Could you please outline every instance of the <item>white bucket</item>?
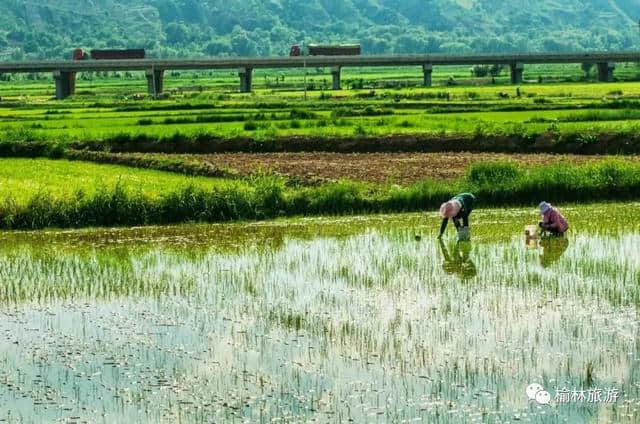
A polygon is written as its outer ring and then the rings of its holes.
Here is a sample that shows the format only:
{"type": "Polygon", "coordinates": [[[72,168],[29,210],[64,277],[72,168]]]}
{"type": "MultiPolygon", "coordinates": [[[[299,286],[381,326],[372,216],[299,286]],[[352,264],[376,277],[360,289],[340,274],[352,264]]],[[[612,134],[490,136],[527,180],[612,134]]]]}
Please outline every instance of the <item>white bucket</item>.
{"type": "Polygon", "coordinates": [[[525,236],[529,238],[536,238],[538,235],[538,226],[532,225],[529,225],[525,226],[525,236]]]}
{"type": "Polygon", "coordinates": [[[458,230],[458,241],[470,241],[471,239],[471,235],[469,227],[460,227],[458,230]]]}

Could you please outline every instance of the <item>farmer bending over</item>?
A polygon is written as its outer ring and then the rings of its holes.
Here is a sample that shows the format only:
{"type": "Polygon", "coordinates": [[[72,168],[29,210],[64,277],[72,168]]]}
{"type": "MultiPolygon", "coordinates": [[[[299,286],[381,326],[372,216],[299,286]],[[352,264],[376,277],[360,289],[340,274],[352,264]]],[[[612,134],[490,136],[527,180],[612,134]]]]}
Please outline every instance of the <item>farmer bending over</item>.
{"type": "Polygon", "coordinates": [[[540,228],[556,236],[562,236],[568,230],[569,226],[565,217],[561,214],[559,210],[553,207],[547,202],[544,201],[540,203],[539,208],[542,220],[539,224],[540,228]]]}
{"type": "Polygon", "coordinates": [[[449,219],[453,220],[455,226],[458,230],[462,227],[469,228],[469,216],[473,209],[473,204],[476,199],[474,195],[470,193],[462,193],[455,196],[450,200],[442,204],[440,208],[440,215],[443,219],[438,237],[441,238],[445,232],[449,219]],[[462,219],[462,225],[460,222],[462,219]]]}

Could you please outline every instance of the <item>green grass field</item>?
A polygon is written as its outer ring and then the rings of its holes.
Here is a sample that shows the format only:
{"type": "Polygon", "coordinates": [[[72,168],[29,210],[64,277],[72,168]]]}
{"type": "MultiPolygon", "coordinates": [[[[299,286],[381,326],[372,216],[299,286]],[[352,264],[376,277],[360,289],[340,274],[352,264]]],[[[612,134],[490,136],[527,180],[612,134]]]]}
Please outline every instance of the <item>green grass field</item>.
{"type": "Polygon", "coordinates": [[[129,191],[136,191],[150,197],[155,198],[162,194],[170,193],[188,185],[203,189],[211,190],[217,187],[233,185],[246,185],[236,181],[227,181],[215,178],[193,177],[151,170],[137,169],[123,166],[107,165],[80,162],[21,159],[2,159],[0,169],[0,199],[10,198],[22,204],[38,194],[47,194],[57,198],[63,198],[70,197],[79,191],[87,195],[94,195],[99,187],[111,188],[120,184],[129,191]]]}
{"type": "Polygon", "coordinates": [[[0,159],[0,228],[31,229],[50,227],[127,226],[171,223],[266,219],[282,216],[398,212],[434,209],[457,192],[472,191],[478,196],[478,206],[517,205],[534,205],[542,199],[554,201],[592,202],[600,200],[636,200],[640,192],[640,163],[631,161],[611,160],[579,165],[561,163],[524,167],[512,162],[477,163],[471,166],[465,177],[451,180],[426,180],[402,187],[394,184],[376,184],[345,180],[310,186],[301,186],[287,179],[268,175],[228,179],[201,177],[196,178],[178,174],[108,165],[45,159],[0,159]]]}
{"type": "Polygon", "coordinates": [[[490,144],[505,136],[509,152],[549,143],[586,153],[590,147],[607,143],[605,135],[618,135],[606,153],[638,152],[640,128],[640,82],[636,82],[638,67],[631,65],[617,68],[617,82],[604,84],[585,80],[578,67],[529,67],[525,83],[519,86],[506,85],[507,73],[493,81],[471,77],[468,68],[438,68],[434,88],[419,87],[419,69],[379,69],[345,70],[341,91],[325,90],[326,70],[272,72],[256,71],[254,93],[237,93],[238,78],[233,72],[203,73],[167,73],[166,96],[159,100],[137,95],[144,89],[144,80],[133,74],[79,76],[76,96],[63,101],[52,100],[52,81],[20,79],[0,82],[0,155],[64,157],[117,163],[108,153],[118,147],[121,151],[165,152],[164,157],[149,157],[119,162],[130,167],[63,161],[3,159],[0,169],[0,195],[3,199],[0,225],[6,228],[39,228],[49,226],[126,225],[173,222],[267,218],[288,215],[410,211],[433,207],[458,190],[474,190],[483,194],[485,204],[527,204],[545,196],[576,201],[635,199],[640,191],[637,164],[610,160],[600,164],[519,168],[509,163],[505,180],[503,164],[489,164],[487,180],[475,180],[470,176],[449,180],[427,180],[400,187],[356,181],[341,181],[309,186],[294,178],[267,176],[243,177],[233,169],[213,169],[198,159],[190,163],[166,152],[189,152],[214,145],[223,150],[227,142],[232,150],[245,141],[244,151],[259,151],[261,146],[271,147],[270,141],[296,139],[305,151],[313,151],[321,140],[383,140],[390,135],[430,136],[432,145],[461,134],[467,147],[495,148],[490,144]],[[189,177],[179,174],[214,175],[221,178],[189,177]],[[134,169],[135,165],[174,173],[134,169]],[[78,149],[99,150],[82,156],[78,149]]]}
{"type": "Polygon", "coordinates": [[[578,66],[530,67],[525,84],[516,87],[507,83],[507,71],[493,83],[485,78],[472,78],[467,68],[438,69],[435,74],[435,87],[429,88],[419,87],[420,70],[400,69],[344,70],[342,91],[329,91],[327,70],[308,70],[305,93],[302,71],[256,71],[254,92],[250,94],[237,93],[238,79],[234,72],[194,74],[168,73],[166,77],[166,100],[134,100],[136,94],[144,93],[146,81],[136,74],[105,79],[102,75],[90,81],[79,78],[76,96],[64,101],[52,101],[53,82],[47,79],[32,81],[19,80],[0,83],[0,139],[12,141],[34,140],[91,142],[123,135],[157,138],[173,136],[185,138],[205,134],[212,137],[265,139],[290,136],[346,137],[367,135],[410,134],[539,133],[547,131],[564,132],[634,132],[640,125],[640,114],[633,112],[640,106],[640,84],[634,81],[640,71],[635,65],[617,68],[618,83],[585,82],[578,66]]]}

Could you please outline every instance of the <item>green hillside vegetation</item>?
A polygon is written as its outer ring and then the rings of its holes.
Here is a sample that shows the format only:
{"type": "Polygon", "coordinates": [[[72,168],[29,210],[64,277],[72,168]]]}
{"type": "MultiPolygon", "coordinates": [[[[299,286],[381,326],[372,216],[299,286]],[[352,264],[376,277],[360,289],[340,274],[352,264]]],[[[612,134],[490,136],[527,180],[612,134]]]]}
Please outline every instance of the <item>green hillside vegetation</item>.
{"type": "Polygon", "coordinates": [[[635,49],[640,43],[638,27],[640,0],[568,0],[561,2],[549,0],[530,1],[462,0],[252,0],[4,0],[0,8],[0,59],[49,58],[68,57],[73,47],[98,48],[144,47],[155,57],[238,55],[285,55],[291,44],[303,42],[361,42],[366,54],[392,53],[459,52],[556,51],[595,49],[635,49]]]}

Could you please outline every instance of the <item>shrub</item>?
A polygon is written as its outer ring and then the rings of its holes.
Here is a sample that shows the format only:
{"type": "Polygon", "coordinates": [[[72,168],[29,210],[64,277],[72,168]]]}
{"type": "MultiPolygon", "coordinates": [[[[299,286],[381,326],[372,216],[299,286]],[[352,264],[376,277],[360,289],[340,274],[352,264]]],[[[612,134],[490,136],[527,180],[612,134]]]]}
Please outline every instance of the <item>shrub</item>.
{"type": "Polygon", "coordinates": [[[464,96],[471,100],[479,98],[479,94],[476,92],[466,92],[464,96]]]}
{"type": "Polygon", "coordinates": [[[42,137],[31,128],[24,126],[17,127],[7,127],[3,128],[3,135],[1,132],[1,140],[15,142],[29,142],[42,140],[42,137]]]}
{"type": "Polygon", "coordinates": [[[316,118],[317,115],[314,113],[309,111],[294,109],[290,111],[290,115],[289,118],[292,119],[312,119],[316,118]]]}
{"type": "Polygon", "coordinates": [[[593,63],[582,63],[581,66],[581,68],[585,75],[585,78],[588,78],[590,72],[594,65],[593,63]]]}
{"type": "Polygon", "coordinates": [[[27,142],[19,141],[0,141],[0,157],[27,157],[31,158],[40,157],[59,158],[63,156],[66,146],[63,142],[58,142],[32,141],[27,142]]]}
{"type": "Polygon", "coordinates": [[[391,109],[385,109],[377,108],[371,105],[367,105],[364,109],[351,109],[343,107],[342,108],[334,109],[332,112],[332,118],[347,117],[368,116],[372,116],[391,115],[395,112],[391,109]]]}
{"type": "Polygon", "coordinates": [[[500,75],[502,72],[504,68],[504,66],[499,64],[493,64],[495,65],[491,65],[488,72],[492,77],[496,77],[500,75]]]}
{"type": "Polygon", "coordinates": [[[255,188],[254,203],[255,216],[259,218],[268,218],[280,215],[284,215],[287,207],[284,191],[285,186],[282,178],[264,175],[253,178],[252,184],[255,188]]]}
{"type": "Polygon", "coordinates": [[[245,131],[254,131],[258,129],[258,125],[254,122],[253,121],[245,122],[243,127],[245,131]]]}
{"type": "Polygon", "coordinates": [[[377,97],[376,96],[376,91],[372,90],[371,91],[362,93],[357,93],[356,96],[358,98],[368,99],[377,97]]]}
{"type": "Polygon", "coordinates": [[[362,123],[358,123],[354,129],[354,135],[359,136],[363,136],[367,135],[367,131],[365,127],[362,123]]]}
{"type": "Polygon", "coordinates": [[[471,72],[472,76],[479,77],[486,77],[489,73],[489,67],[485,65],[476,65],[471,68],[471,72]]]}
{"type": "Polygon", "coordinates": [[[584,145],[595,144],[599,142],[599,139],[597,135],[593,134],[579,134],[577,138],[577,140],[579,143],[584,145]]]}
{"type": "Polygon", "coordinates": [[[304,210],[308,213],[320,214],[325,213],[333,214],[338,213],[353,213],[359,211],[361,212],[367,210],[366,206],[369,202],[365,198],[363,191],[363,185],[358,183],[346,181],[326,184],[321,186],[302,190],[295,195],[293,201],[294,208],[300,210],[304,210]]]}
{"type": "Polygon", "coordinates": [[[483,186],[502,186],[505,184],[511,184],[519,178],[521,174],[521,171],[516,163],[508,161],[498,161],[496,162],[485,162],[472,164],[469,169],[466,178],[468,183],[474,186],[480,187],[483,186]]]}

